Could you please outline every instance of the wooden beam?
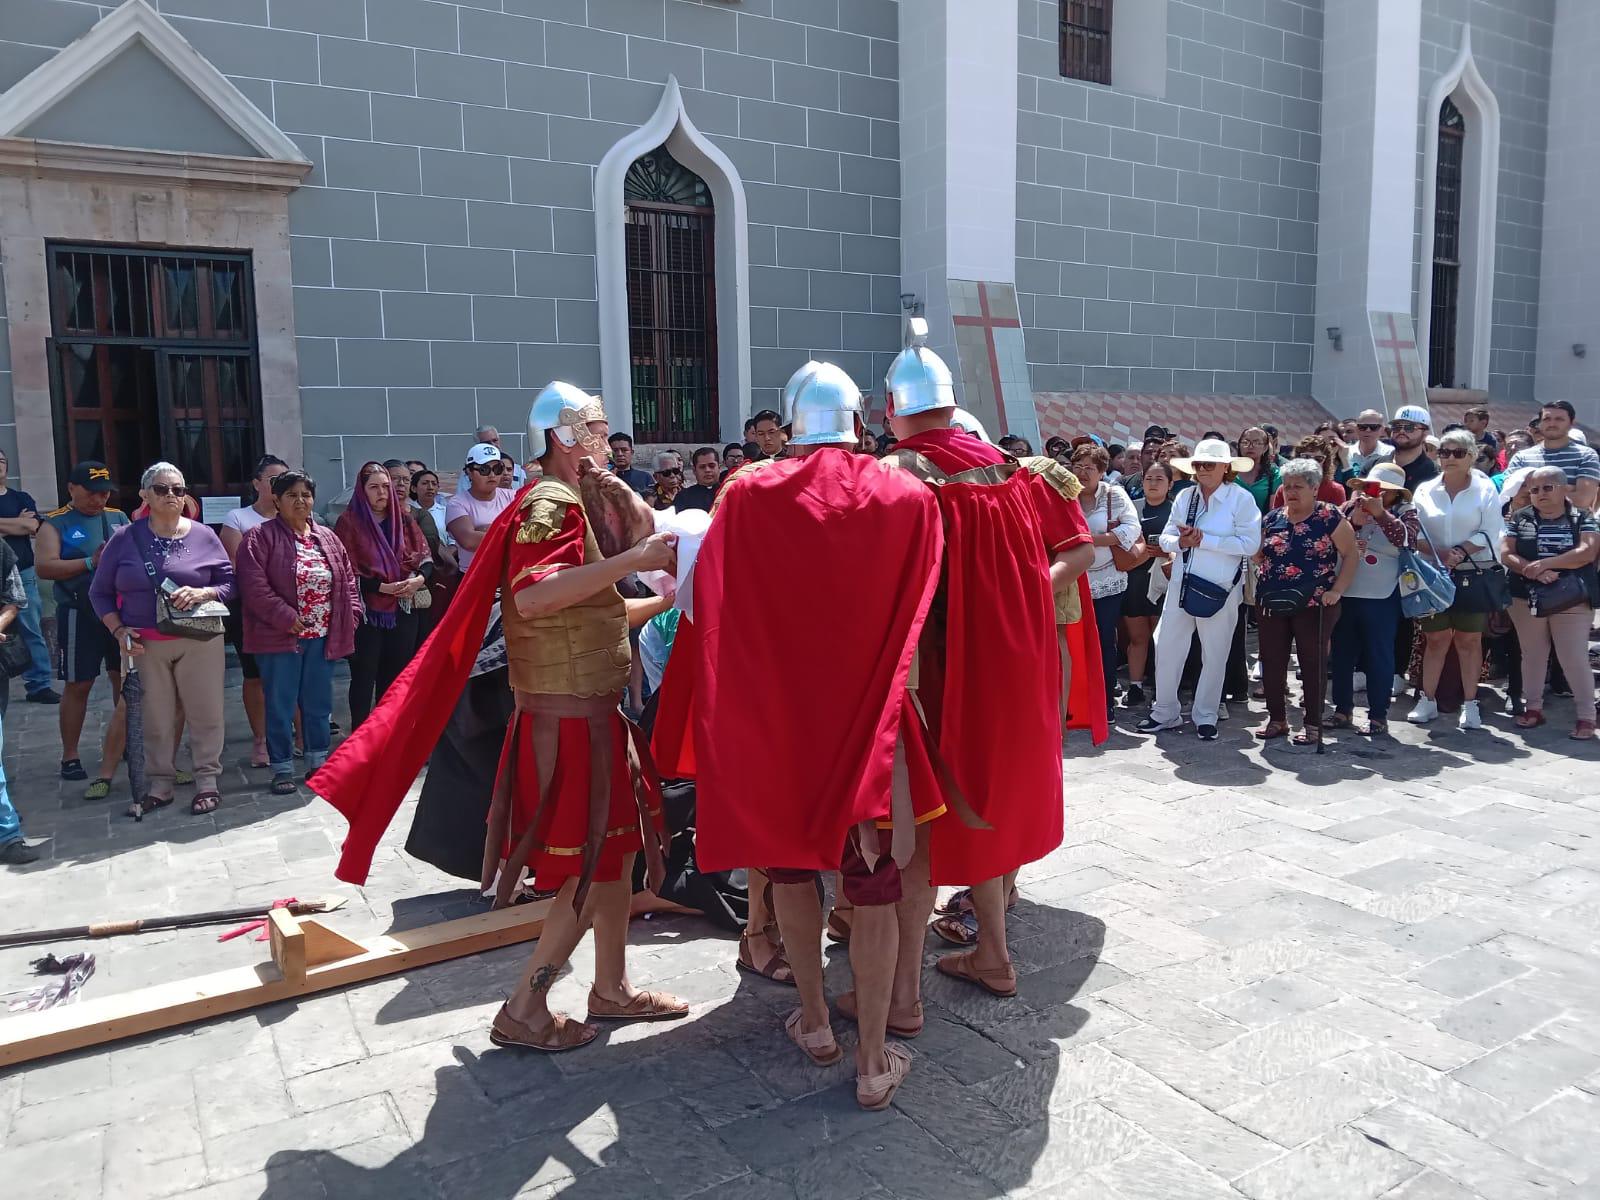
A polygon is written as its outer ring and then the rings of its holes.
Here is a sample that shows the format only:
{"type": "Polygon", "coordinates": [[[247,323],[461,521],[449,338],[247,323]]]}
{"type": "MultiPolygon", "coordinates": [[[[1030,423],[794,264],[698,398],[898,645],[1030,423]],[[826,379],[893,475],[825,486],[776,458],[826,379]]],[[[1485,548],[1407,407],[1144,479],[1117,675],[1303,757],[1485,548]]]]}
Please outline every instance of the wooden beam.
{"type": "Polygon", "coordinates": [[[490,912],[354,942],[308,918],[298,920],[282,910],[273,910],[270,926],[273,961],[228,970],[0,1020],[0,1068],[233,1013],[295,997],[326,991],[539,937],[549,900],[490,912]]]}

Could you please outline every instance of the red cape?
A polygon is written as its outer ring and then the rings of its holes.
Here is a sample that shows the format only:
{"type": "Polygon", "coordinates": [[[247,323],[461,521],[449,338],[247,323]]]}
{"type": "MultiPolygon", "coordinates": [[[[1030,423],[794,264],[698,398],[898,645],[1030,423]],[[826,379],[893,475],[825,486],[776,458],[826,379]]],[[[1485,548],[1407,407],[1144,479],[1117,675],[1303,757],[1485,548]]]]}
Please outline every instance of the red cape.
{"type": "MultiPolygon", "coordinates": [[[[930,864],[934,882],[970,884],[993,878],[1046,855],[1060,844],[1065,830],[1060,718],[1061,676],[1046,540],[1032,489],[1048,486],[1022,470],[1002,484],[944,484],[935,488],[945,529],[946,624],[943,663],[924,664],[925,697],[924,706],[937,747],[971,808],[993,828],[975,830],[948,816],[931,825],[930,864]]],[[[995,448],[969,435],[942,430],[901,441],[898,450],[916,450],[949,474],[1005,461],[995,448]]],[[[1087,673],[1075,661],[1074,678],[1087,673]]]]}
{"type": "Polygon", "coordinates": [[[941,524],[932,493],[913,478],[864,456],[824,450],[747,473],[731,483],[723,496],[694,568],[694,623],[687,642],[681,625],[663,689],[693,686],[692,698],[664,696],[658,714],[687,714],[691,760],[658,724],[658,748],[670,758],[663,770],[680,775],[687,765],[698,778],[696,857],[702,871],[754,866],[837,870],[847,832],[859,822],[889,815],[891,775],[910,661],[939,580],[941,524]]]}
{"type": "Polygon", "coordinates": [[[442,619],[369,716],[307,781],[312,790],[343,814],[351,825],[335,873],[338,879],[361,885],[367,879],[375,849],[407,792],[444,731],[479,652],[492,603],[500,584],[507,543],[518,518],[525,487],[489,528],[442,619]]]}
{"type": "Polygon", "coordinates": [[[1105,703],[1103,663],[1100,654],[1097,625],[1086,571],[1076,582],[1082,615],[1080,621],[1057,627],[1072,667],[1067,706],[1069,716],[1065,723],[1068,729],[1087,729],[1091,734],[1092,745],[1099,746],[1108,740],[1110,727],[1105,703]]]}

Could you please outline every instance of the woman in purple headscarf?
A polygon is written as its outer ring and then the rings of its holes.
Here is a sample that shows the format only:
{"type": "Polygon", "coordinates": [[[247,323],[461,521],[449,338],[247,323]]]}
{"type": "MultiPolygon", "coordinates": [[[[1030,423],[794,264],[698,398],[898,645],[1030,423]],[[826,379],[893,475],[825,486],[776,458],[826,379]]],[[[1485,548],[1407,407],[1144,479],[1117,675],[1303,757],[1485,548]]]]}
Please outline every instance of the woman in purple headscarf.
{"type": "Polygon", "coordinates": [[[365,619],[356,632],[349,693],[351,729],[358,727],[416,651],[418,644],[418,621],[413,600],[424,591],[433,567],[424,535],[414,518],[408,513],[383,465],[374,461],[361,466],[348,509],[338,519],[334,530],[345,546],[359,577],[365,619]]]}

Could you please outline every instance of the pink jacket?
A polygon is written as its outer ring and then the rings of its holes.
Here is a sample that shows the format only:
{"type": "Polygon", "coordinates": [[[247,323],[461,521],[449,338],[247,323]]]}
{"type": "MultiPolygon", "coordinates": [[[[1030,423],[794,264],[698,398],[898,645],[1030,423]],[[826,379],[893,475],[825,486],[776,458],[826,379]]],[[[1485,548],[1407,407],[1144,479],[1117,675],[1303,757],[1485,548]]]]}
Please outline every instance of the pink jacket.
{"type": "MultiPolygon", "coordinates": [[[[295,576],[296,556],[293,533],[281,518],[274,517],[247,533],[239,546],[235,570],[243,620],[243,649],[250,654],[294,652],[298,640],[289,630],[298,613],[295,576]]],[[[325,658],[332,660],[348,657],[354,652],[355,629],[364,618],[358,580],[342,542],[329,527],[312,522],[310,530],[330,564],[334,581],[329,632],[325,645],[325,658]]]]}

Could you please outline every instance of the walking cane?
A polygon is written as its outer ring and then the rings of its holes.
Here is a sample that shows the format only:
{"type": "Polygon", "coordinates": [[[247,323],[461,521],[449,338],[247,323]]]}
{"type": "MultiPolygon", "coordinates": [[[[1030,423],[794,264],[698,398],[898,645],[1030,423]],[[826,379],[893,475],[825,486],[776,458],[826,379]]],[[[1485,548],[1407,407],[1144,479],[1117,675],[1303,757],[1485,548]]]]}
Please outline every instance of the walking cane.
{"type": "Polygon", "coordinates": [[[1326,605],[1318,600],[1318,634],[1317,653],[1322,659],[1323,671],[1317,696],[1318,732],[1315,754],[1319,756],[1324,753],[1323,738],[1325,731],[1322,721],[1325,708],[1324,700],[1326,689],[1326,682],[1329,666],[1329,655],[1324,632],[1326,605]]]}

